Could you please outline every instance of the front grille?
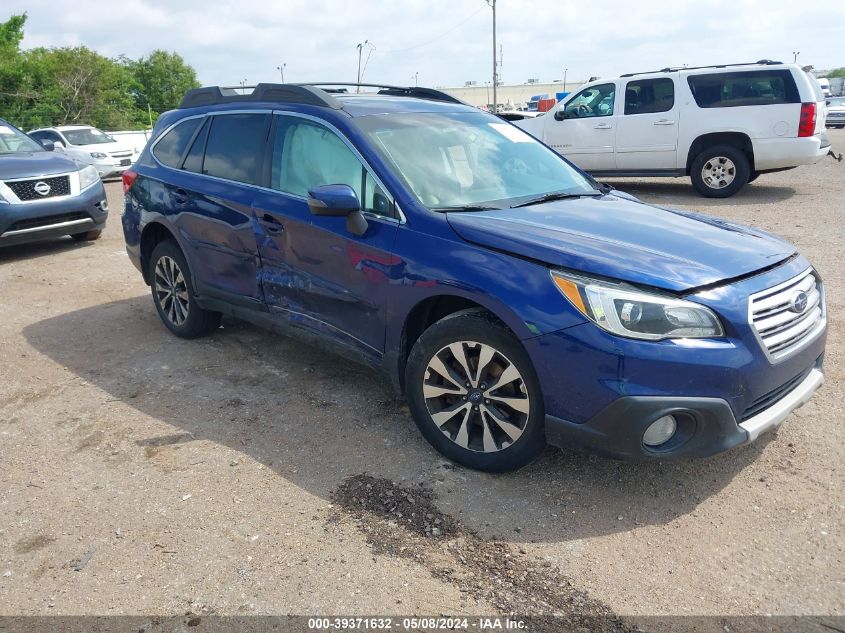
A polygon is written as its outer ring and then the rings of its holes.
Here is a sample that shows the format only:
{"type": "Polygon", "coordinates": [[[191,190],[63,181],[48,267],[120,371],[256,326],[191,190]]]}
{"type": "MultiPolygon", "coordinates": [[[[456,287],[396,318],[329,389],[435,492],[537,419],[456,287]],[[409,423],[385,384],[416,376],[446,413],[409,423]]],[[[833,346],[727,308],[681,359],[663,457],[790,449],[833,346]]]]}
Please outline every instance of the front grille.
{"type": "Polygon", "coordinates": [[[804,380],[809,374],[812,368],[808,369],[777,388],[765,394],[753,402],[750,406],[746,408],[741,417],[739,422],[743,422],[768,408],[784,397],[804,380]]]}
{"type": "Polygon", "coordinates": [[[789,355],[817,334],[822,328],[825,316],[822,284],[811,270],[786,282],[751,296],[750,301],[750,316],[751,324],[768,354],[774,359],[779,359],[789,355]]]}
{"type": "Polygon", "coordinates": [[[61,196],[65,196],[70,194],[70,187],[69,176],[50,177],[30,180],[8,181],[5,183],[15,194],[19,200],[24,201],[43,199],[61,196]]]}
{"type": "Polygon", "coordinates": [[[48,226],[56,224],[78,220],[90,219],[89,215],[83,212],[75,212],[66,214],[47,216],[22,220],[16,222],[6,229],[7,232],[23,230],[48,226]]]}

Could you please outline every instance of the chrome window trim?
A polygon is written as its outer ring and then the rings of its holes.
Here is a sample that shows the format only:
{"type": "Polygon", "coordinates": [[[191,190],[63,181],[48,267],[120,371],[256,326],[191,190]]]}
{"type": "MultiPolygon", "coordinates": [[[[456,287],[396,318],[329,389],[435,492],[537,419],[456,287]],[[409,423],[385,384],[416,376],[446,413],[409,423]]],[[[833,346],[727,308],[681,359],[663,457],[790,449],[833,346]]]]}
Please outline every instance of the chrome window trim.
{"type": "Polygon", "coordinates": [[[752,293],[748,298],[748,323],[760,347],[771,364],[776,364],[786,360],[802,350],[818,338],[821,333],[825,330],[827,322],[827,316],[825,292],[824,285],[811,265],[802,272],[785,281],[768,288],[752,293]],[[821,316],[818,321],[796,345],[772,354],[763,339],[754,323],[754,300],[762,295],[770,295],[775,294],[781,290],[799,282],[809,275],[814,275],[819,293],[819,304],[821,312],[821,316]]]}
{"type": "MultiPolygon", "coordinates": [[[[201,114],[191,115],[178,120],[169,126],[158,136],[150,147],[150,154],[157,165],[163,168],[186,173],[224,183],[245,186],[263,192],[270,192],[286,196],[293,199],[305,201],[305,197],[271,188],[182,169],[163,164],[156,156],[155,149],[158,143],[175,127],[189,120],[231,114],[261,114],[282,115],[303,118],[325,126],[340,137],[343,142],[349,147],[384,191],[389,192],[368,163],[350,141],[334,126],[323,119],[310,115],[286,111],[262,109],[245,109],[241,110],[214,111],[201,114]]],[[[388,217],[366,212],[363,214],[368,218],[398,224],[406,224],[406,217],[391,193],[397,213],[399,217],[388,217]]]]}

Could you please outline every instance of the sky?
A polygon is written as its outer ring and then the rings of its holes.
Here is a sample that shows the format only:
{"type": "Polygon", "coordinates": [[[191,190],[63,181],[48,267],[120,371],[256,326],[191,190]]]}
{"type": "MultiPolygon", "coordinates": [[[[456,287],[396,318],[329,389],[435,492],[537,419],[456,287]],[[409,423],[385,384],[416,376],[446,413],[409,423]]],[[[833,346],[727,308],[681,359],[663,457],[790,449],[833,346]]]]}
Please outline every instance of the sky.
{"type": "MultiPolygon", "coordinates": [[[[280,80],[282,63],[286,82],[356,81],[358,44],[362,44],[363,81],[408,85],[461,86],[467,81],[490,82],[492,74],[492,11],[485,0],[237,0],[0,0],[0,21],[25,10],[28,15],[23,48],[84,45],[104,55],[141,57],[158,48],[178,52],[195,68],[203,85],[236,85],[280,80]]],[[[520,84],[533,77],[547,83],[567,75],[567,82],[673,66],[747,62],[765,58],[791,62],[797,50],[800,64],[820,68],[845,67],[845,1],[816,0],[807,4],[793,0],[624,1],[620,0],[497,0],[497,36],[502,48],[501,80],[506,84],[520,84]]]]}

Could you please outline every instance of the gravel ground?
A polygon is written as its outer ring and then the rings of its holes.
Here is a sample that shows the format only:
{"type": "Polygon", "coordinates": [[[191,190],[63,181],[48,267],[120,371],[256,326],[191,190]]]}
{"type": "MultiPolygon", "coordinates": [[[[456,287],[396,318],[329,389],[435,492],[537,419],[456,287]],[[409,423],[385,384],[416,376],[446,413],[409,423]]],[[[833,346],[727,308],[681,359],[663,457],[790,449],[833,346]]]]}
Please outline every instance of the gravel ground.
{"type": "MultiPolygon", "coordinates": [[[[845,614],[843,384],[845,288],[845,165],[826,159],[818,165],[762,177],[731,200],[717,201],[697,197],[686,180],[615,180],[612,184],[658,204],[694,209],[764,228],[791,240],[814,262],[827,282],[830,325],[825,387],[778,430],[753,445],[711,459],[674,464],[629,464],[550,448],[539,461],[517,473],[495,476],[464,470],[441,460],[418,434],[403,403],[395,400],[388,384],[368,370],[230,319],[213,338],[179,341],[161,326],[143,281],[125,256],[119,220],[120,184],[107,184],[113,216],[102,240],[81,246],[66,239],[0,250],[0,614],[410,614],[577,613],[606,615],[608,630],[626,630],[614,615],[687,614],[845,614]]],[[[845,131],[831,130],[833,145],[845,150],[845,131]]]]}

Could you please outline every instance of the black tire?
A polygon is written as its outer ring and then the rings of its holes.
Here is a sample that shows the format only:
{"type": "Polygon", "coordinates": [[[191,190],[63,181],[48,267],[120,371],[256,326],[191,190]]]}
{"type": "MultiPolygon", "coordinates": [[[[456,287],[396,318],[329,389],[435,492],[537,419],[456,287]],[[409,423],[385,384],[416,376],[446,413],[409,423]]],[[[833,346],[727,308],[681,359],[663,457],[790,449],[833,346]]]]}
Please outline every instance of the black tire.
{"type": "Polygon", "coordinates": [[[97,241],[102,235],[102,230],[92,230],[90,231],[71,235],[74,241],[79,242],[97,241]]]}
{"type": "Polygon", "coordinates": [[[444,456],[469,468],[491,472],[503,472],[517,469],[533,461],[545,448],[544,407],[540,385],[530,358],[518,340],[502,325],[486,312],[464,312],[448,316],[429,327],[416,342],[409,356],[405,374],[405,390],[411,413],[423,436],[444,456]],[[460,375],[467,376],[456,356],[450,357],[450,344],[459,344],[471,372],[479,374],[471,377],[472,389],[465,389],[468,382],[458,387],[467,395],[460,395],[455,387],[460,375]],[[459,370],[448,380],[428,366],[439,361],[449,373],[459,370]],[[498,385],[506,371],[517,373],[519,377],[498,385]],[[492,355],[479,372],[481,354],[491,354],[492,347],[492,355]],[[447,389],[450,393],[432,397],[438,390],[447,389]],[[434,421],[434,415],[441,416],[441,426],[434,421]],[[506,401],[517,406],[513,409],[506,401]]]}
{"type": "Polygon", "coordinates": [[[726,198],[732,196],[748,183],[751,172],[748,157],[740,150],[730,145],[708,147],[696,156],[692,163],[690,177],[694,188],[703,196],[713,198],[726,198]],[[709,179],[714,185],[709,184],[705,179],[702,173],[706,166],[712,173],[711,166],[717,171],[727,167],[726,174],[721,181],[718,177],[709,179]],[[728,181],[728,177],[732,178],[729,183],[722,186],[715,186],[716,183],[728,181]]]}
{"type": "Polygon", "coordinates": [[[220,326],[222,313],[204,310],[197,303],[188,264],[179,246],[171,240],[166,240],[157,244],[150,257],[148,273],[154,303],[160,317],[165,326],[178,337],[190,339],[205,336],[213,332],[220,326]]]}

